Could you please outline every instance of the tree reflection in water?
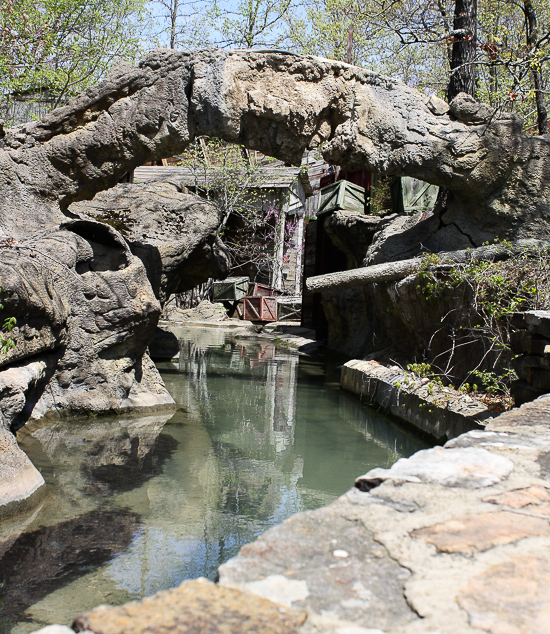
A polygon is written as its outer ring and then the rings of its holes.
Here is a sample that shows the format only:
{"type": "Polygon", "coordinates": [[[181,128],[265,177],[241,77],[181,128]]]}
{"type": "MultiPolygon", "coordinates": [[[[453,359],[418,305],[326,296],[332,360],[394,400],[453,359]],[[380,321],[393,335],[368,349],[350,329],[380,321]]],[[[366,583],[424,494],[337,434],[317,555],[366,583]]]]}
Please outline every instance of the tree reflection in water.
{"type": "MultiPolygon", "coordinates": [[[[76,614],[101,603],[116,604],[177,585],[184,579],[205,576],[213,580],[220,565],[238,552],[240,547],[290,515],[329,503],[352,486],[355,477],[375,466],[382,466],[425,447],[424,443],[338,389],[337,380],[327,378],[325,364],[258,338],[242,338],[221,329],[178,330],[180,355],[177,361],[159,363],[164,380],[180,409],[173,415],[146,417],[45,422],[20,431],[20,442],[45,477],[50,495],[34,519],[12,526],[13,552],[10,567],[18,562],[18,552],[27,551],[17,577],[8,578],[3,589],[11,620],[17,620],[18,609],[35,623],[17,623],[12,634],[27,634],[52,621],[69,624],[76,614]],[[59,560],[49,550],[77,547],[81,529],[70,529],[87,517],[105,517],[95,529],[87,519],[83,524],[99,534],[97,543],[84,539],[82,549],[59,560]],[[32,571],[32,552],[38,548],[53,565],[39,563],[32,571]],[[122,521],[120,542],[103,523],[116,524],[122,521]],[[30,582],[19,601],[17,588],[27,575],[30,582]],[[16,540],[24,529],[28,534],[16,540]],[[55,567],[60,560],[68,565],[55,567]],[[55,582],[45,580],[53,574],[55,582]]],[[[0,526],[0,544],[8,545],[5,526],[0,526]]]]}

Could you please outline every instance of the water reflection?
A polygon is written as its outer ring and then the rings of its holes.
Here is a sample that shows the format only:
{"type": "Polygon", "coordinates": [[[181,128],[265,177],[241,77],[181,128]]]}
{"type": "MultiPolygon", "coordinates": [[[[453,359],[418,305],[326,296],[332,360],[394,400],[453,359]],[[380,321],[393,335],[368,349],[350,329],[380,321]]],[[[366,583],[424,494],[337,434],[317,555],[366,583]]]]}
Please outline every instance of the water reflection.
{"type": "Polygon", "coordinates": [[[214,579],[218,566],[262,532],[297,512],[326,504],[352,486],[355,477],[373,466],[384,466],[425,446],[422,442],[350,397],[328,380],[324,365],[262,339],[241,337],[221,329],[182,329],[175,331],[181,351],[177,361],[159,364],[165,383],[180,407],[170,420],[167,416],[51,422],[29,427],[19,434],[20,442],[47,480],[49,496],[34,518],[21,518],[0,527],[0,546],[16,562],[18,550],[35,550],[30,535],[42,535],[46,554],[57,544],[78,544],[79,522],[88,517],[115,517],[128,526],[121,538],[109,529],[95,530],[97,552],[105,554],[87,564],[78,559],[67,576],[51,556],[52,566],[39,566],[42,587],[48,590],[11,604],[9,618],[0,614],[0,627],[22,612],[13,634],[23,634],[51,622],[70,624],[74,615],[99,603],[116,604],[176,585],[184,579],[205,576],[214,579]],[[59,573],[63,583],[51,581],[59,573]]]}
{"type": "Polygon", "coordinates": [[[178,443],[172,436],[161,433],[166,422],[172,417],[171,413],[140,418],[126,417],[111,419],[82,419],[69,422],[57,421],[42,425],[30,424],[19,432],[18,440],[43,474],[56,479],[56,487],[62,486],[65,498],[69,497],[77,504],[84,501],[83,494],[90,496],[107,496],[136,487],[162,472],[164,463],[176,449],[178,443]],[[78,472],[73,468],[78,464],[78,472]]]}
{"type": "MultiPolygon", "coordinates": [[[[216,331],[214,344],[206,330],[191,338],[191,334],[183,328],[175,333],[180,336],[181,355],[176,363],[159,365],[165,371],[165,380],[176,400],[191,411],[200,411],[224,468],[224,473],[257,472],[258,465],[246,469],[242,461],[264,461],[263,473],[269,472],[270,466],[288,473],[299,473],[297,487],[307,495],[323,496],[327,501],[352,486],[355,476],[374,466],[387,466],[400,457],[409,455],[424,446],[421,441],[379,413],[363,406],[354,398],[338,389],[336,384],[328,382],[323,364],[300,356],[296,351],[277,347],[270,342],[232,337],[228,331],[216,331]],[[189,381],[181,381],[181,374],[188,375],[189,381]]],[[[245,474],[242,491],[248,491],[245,474]]]]}
{"type": "Polygon", "coordinates": [[[128,547],[139,527],[138,515],[122,510],[112,511],[94,511],[52,526],[47,526],[18,536],[0,558],[0,604],[2,608],[1,630],[7,632],[11,622],[24,613],[26,609],[39,601],[52,592],[67,585],[73,580],[87,574],[103,565],[128,547]]]}

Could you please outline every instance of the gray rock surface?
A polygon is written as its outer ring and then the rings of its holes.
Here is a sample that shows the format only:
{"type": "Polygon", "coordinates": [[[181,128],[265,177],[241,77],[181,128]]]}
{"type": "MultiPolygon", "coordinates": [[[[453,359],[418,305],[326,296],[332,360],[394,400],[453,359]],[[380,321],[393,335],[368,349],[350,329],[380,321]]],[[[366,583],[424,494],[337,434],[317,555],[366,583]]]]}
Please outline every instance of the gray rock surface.
{"type": "Polygon", "coordinates": [[[375,361],[351,360],[342,365],[340,381],[341,387],[358,395],[362,401],[405,422],[440,443],[473,429],[483,429],[488,419],[494,415],[483,402],[451,388],[418,378],[394,365],[387,367],[375,361]]]}
{"type": "Polygon", "coordinates": [[[220,581],[222,585],[249,591],[291,607],[306,609],[309,613],[325,614],[340,623],[351,622],[357,627],[386,629],[416,621],[418,617],[409,607],[403,597],[403,591],[410,572],[396,563],[387,552],[359,522],[348,516],[342,503],[336,502],[322,509],[297,515],[265,533],[259,540],[242,548],[238,557],[221,566],[219,570],[220,581]],[[316,539],[304,539],[305,535],[314,535],[316,539]]]}
{"type": "Polygon", "coordinates": [[[379,233],[382,227],[391,222],[394,217],[384,218],[377,216],[339,210],[326,216],[324,220],[324,227],[332,242],[347,255],[348,264],[347,268],[352,269],[361,266],[375,235],[379,233]]]}
{"type": "Polygon", "coordinates": [[[0,425],[0,506],[3,518],[27,508],[38,502],[45,492],[45,484],[44,479],[25,454],[18,446],[14,435],[2,425],[0,425]]]}
{"type": "MultiPolygon", "coordinates": [[[[128,230],[128,239],[145,264],[133,254],[120,232],[107,225],[76,217],[69,206],[115,186],[124,175],[146,161],[179,153],[199,134],[230,140],[298,165],[305,150],[322,144],[325,159],[349,169],[366,168],[382,174],[409,175],[449,189],[448,204],[438,215],[408,227],[400,226],[389,256],[398,260],[404,251],[412,256],[421,244],[438,244],[438,250],[456,248],[458,236],[472,246],[497,238],[549,238],[549,144],[545,137],[524,137],[518,116],[494,111],[462,94],[448,105],[425,96],[395,80],[339,62],[275,52],[225,51],[178,52],[154,51],[136,67],[121,66],[104,81],[37,122],[6,130],[0,141],[0,277],[7,314],[18,319],[17,345],[1,363],[43,360],[49,369],[43,383],[29,384],[24,407],[10,424],[20,425],[25,416],[77,410],[81,412],[167,405],[171,400],[145,351],[152,337],[160,309],[159,303],[174,289],[186,288],[225,263],[210,229],[215,222],[209,218],[205,240],[194,231],[188,248],[173,240],[183,219],[179,215],[164,241],[154,234],[174,216],[161,210],[160,215],[128,230]],[[194,262],[186,275],[178,268],[184,253],[194,262]]],[[[128,185],[100,198],[83,215],[121,214],[123,201],[131,200],[146,212],[160,210],[128,185]]],[[[184,192],[164,184],[160,193],[187,214],[194,204],[183,202],[184,192]]],[[[374,261],[380,248],[376,247],[368,256],[374,261]]]]}
{"type": "Polygon", "coordinates": [[[98,193],[93,200],[72,204],[68,211],[82,217],[104,222],[116,228],[129,244],[132,253],[140,258],[144,264],[156,297],[164,304],[171,295],[189,290],[211,277],[219,280],[229,273],[229,260],[217,232],[221,219],[218,208],[188,191],[185,187],[176,182],[160,181],[141,184],[121,184],[107,191],[98,193]]]}
{"type": "Polygon", "coordinates": [[[356,480],[356,486],[362,490],[369,491],[387,480],[401,484],[405,482],[422,482],[438,484],[449,487],[477,488],[490,486],[499,482],[510,474],[513,469],[513,464],[510,460],[500,456],[496,456],[484,449],[475,448],[447,449],[437,447],[418,452],[408,459],[400,459],[389,469],[375,468],[356,480]]]}
{"type": "Polygon", "coordinates": [[[172,322],[194,322],[209,321],[207,322],[218,321],[220,322],[228,320],[227,310],[222,303],[203,300],[195,308],[184,309],[178,308],[174,301],[165,305],[163,309],[162,319],[172,322]]]}
{"type": "Polygon", "coordinates": [[[101,606],[77,617],[73,625],[74,631],[101,634],[135,634],[200,632],[204,634],[227,634],[237,632],[244,634],[295,634],[307,618],[303,610],[290,609],[252,594],[222,587],[202,578],[190,581],[184,581],[179,587],[158,593],[150,597],[118,607],[101,606]]]}
{"type": "Polygon", "coordinates": [[[90,199],[95,193],[115,185],[126,172],[150,159],[180,152],[197,135],[205,134],[236,142],[299,165],[304,150],[323,143],[324,158],[346,168],[367,168],[381,174],[406,174],[449,189],[448,207],[436,223],[428,219],[419,234],[431,235],[452,226],[474,246],[494,237],[548,237],[548,144],[546,138],[523,136],[518,116],[493,110],[463,94],[455,98],[448,111],[442,105],[399,82],[340,62],[273,52],[207,50],[196,52],[154,51],[136,67],[122,66],[101,83],[39,121],[6,131],[0,153],[2,201],[2,228],[6,236],[28,235],[29,226],[20,209],[32,209],[34,217],[46,227],[57,226],[71,201],[90,199]]]}
{"type": "Polygon", "coordinates": [[[141,260],[134,256],[120,234],[107,225],[87,220],[68,220],[59,230],[50,232],[38,239],[23,242],[0,252],[0,269],[18,255],[20,263],[3,282],[3,301],[6,313],[17,317],[17,329],[12,331],[15,345],[7,362],[25,357],[28,363],[34,363],[35,356],[29,353],[45,355],[48,368],[48,380],[36,381],[26,389],[26,402],[9,424],[18,428],[28,416],[38,417],[50,412],[98,412],[144,406],[163,406],[173,403],[154,366],[145,354],[148,341],[152,338],[160,312],[160,306],[153,292],[141,260]]]}

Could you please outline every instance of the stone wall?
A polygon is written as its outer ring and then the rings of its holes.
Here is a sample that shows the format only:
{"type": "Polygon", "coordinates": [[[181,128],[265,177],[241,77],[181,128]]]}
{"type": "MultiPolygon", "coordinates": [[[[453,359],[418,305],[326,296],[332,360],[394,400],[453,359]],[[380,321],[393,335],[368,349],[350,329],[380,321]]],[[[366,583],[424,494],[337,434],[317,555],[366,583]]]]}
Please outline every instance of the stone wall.
{"type": "Polygon", "coordinates": [[[550,311],[529,311],[515,314],[511,323],[515,329],[511,338],[512,351],[517,355],[513,362],[513,366],[518,376],[518,380],[512,384],[512,392],[515,402],[519,405],[535,399],[544,394],[550,393],[550,311]]]}
{"type": "Polygon", "coordinates": [[[415,429],[440,443],[471,430],[484,429],[487,420],[493,416],[485,404],[469,395],[460,393],[453,389],[434,384],[426,379],[420,379],[396,366],[386,367],[374,361],[351,360],[343,365],[341,376],[341,387],[359,396],[362,401],[392,415],[415,429]]]}

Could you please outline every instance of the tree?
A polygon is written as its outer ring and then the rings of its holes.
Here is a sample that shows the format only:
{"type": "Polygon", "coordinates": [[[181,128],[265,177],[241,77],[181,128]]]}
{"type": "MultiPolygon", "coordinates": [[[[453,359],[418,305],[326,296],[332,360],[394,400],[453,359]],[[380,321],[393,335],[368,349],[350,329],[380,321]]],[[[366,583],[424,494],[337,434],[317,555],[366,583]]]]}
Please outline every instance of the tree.
{"type": "Polygon", "coordinates": [[[224,45],[236,45],[251,48],[255,46],[275,46],[279,44],[282,34],[279,29],[282,24],[282,19],[290,10],[293,0],[241,0],[237,3],[221,0],[214,0],[213,8],[210,14],[221,36],[219,44],[224,45]]]}
{"type": "Polygon", "coordinates": [[[220,234],[230,255],[231,271],[242,270],[252,271],[254,277],[261,274],[269,278],[270,283],[278,287],[277,281],[281,278],[279,269],[282,253],[289,246],[296,224],[287,219],[284,212],[285,199],[273,189],[269,189],[269,178],[267,171],[273,160],[261,155],[250,154],[241,146],[224,142],[218,139],[199,138],[181,157],[181,165],[190,169],[193,175],[195,191],[209,200],[219,208],[221,217],[220,234]]]}
{"type": "Polygon", "coordinates": [[[449,102],[457,95],[462,92],[475,96],[476,88],[476,70],[475,66],[477,31],[477,0],[456,0],[454,9],[453,32],[451,37],[450,72],[447,90],[447,98],[449,102]]]}
{"type": "Polygon", "coordinates": [[[204,25],[208,21],[207,14],[209,5],[202,0],[152,0],[150,8],[150,15],[152,38],[156,46],[167,47],[173,49],[181,47],[199,47],[207,45],[210,41],[210,29],[205,29],[204,25]]]}
{"type": "MultiPolygon", "coordinates": [[[[548,119],[543,90],[543,82],[541,70],[541,65],[535,58],[531,64],[531,71],[533,80],[537,113],[537,118],[538,130],[540,134],[544,134],[548,133],[548,119]]],[[[539,42],[538,23],[537,16],[532,0],[523,0],[523,9],[525,17],[526,41],[529,50],[534,53],[538,52],[539,46],[539,42]]]]}
{"type": "Polygon", "coordinates": [[[192,48],[208,46],[231,47],[275,47],[280,44],[283,34],[284,17],[288,14],[296,0],[220,0],[152,0],[151,4],[152,8],[151,15],[153,19],[152,31],[156,31],[153,38],[156,44],[162,46],[192,48]]]}
{"type": "Polygon", "coordinates": [[[548,132],[548,126],[545,101],[546,88],[550,55],[550,6],[542,1],[536,5],[530,0],[523,0],[519,3],[512,0],[484,0],[486,11],[480,11],[478,15],[478,52],[476,62],[479,72],[478,88],[480,98],[496,106],[516,111],[524,117],[527,128],[542,134],[548,132]]]}
{"type": "Polygon", "coordinates": [[[338,0],[308,0],[301,12],[291,14],[288,19],[287,42],[298,52],[323,55],[344,61],[350,23],[354,25],[352,62],[400,79],[418,89],[437,93],[448,101],[461,92],[466,92],[501,109],[518,112],[524,118],[527,128],[546,134],[547,124],[545,99],[550,55],[550,5],[543,0],[413,0],[406,3],[400,0],[354,0],[350,3],[338,0]]]}
{"type": "Polygon", "coordinates": [[[13,94],[48,93],[53,107],[102,78],[113,63],[126,59],[133,60],[139,50],[139,25],[144,18],[142,0],[2,0],[2,10],[0,18],[0,92],[6,102],[13,94]]]}
{"type": "Polygon", "coordinates": [[[353,37],[351,51],[351,63],[368,65],[371,60],[368,50],[369,40],[377,51],[380,37],[380,30],[371,25],[369,12],[365,10],[365,6],[362,0],[310,0],[304,3],[302,11],[298,13],[291,13],[286,16],[287,30],[286,36],[291,47],[304,54],[314,54],[333,59],[345,61],[347,56],[348,42],[350,27],[353,26],[353,37]]]}
{"type": "Polygon", "coordinates": [[[368,3],[363,0],[355,0],[350,3],[340,0],[308,0],[301,15],[289,17],[288,40],[293,47],[303,53],[320,55],[345,61],[350,26],[353,25],[352,63],[365,66],[383,74],[395,76],[419,89],[436,90],[443,95],[448,79],[447,42],[453,29],[449,16],[452,12],[452,4],[447,0],[415,0],[405,3],[400,0],[373,0],[368,3]]]}

